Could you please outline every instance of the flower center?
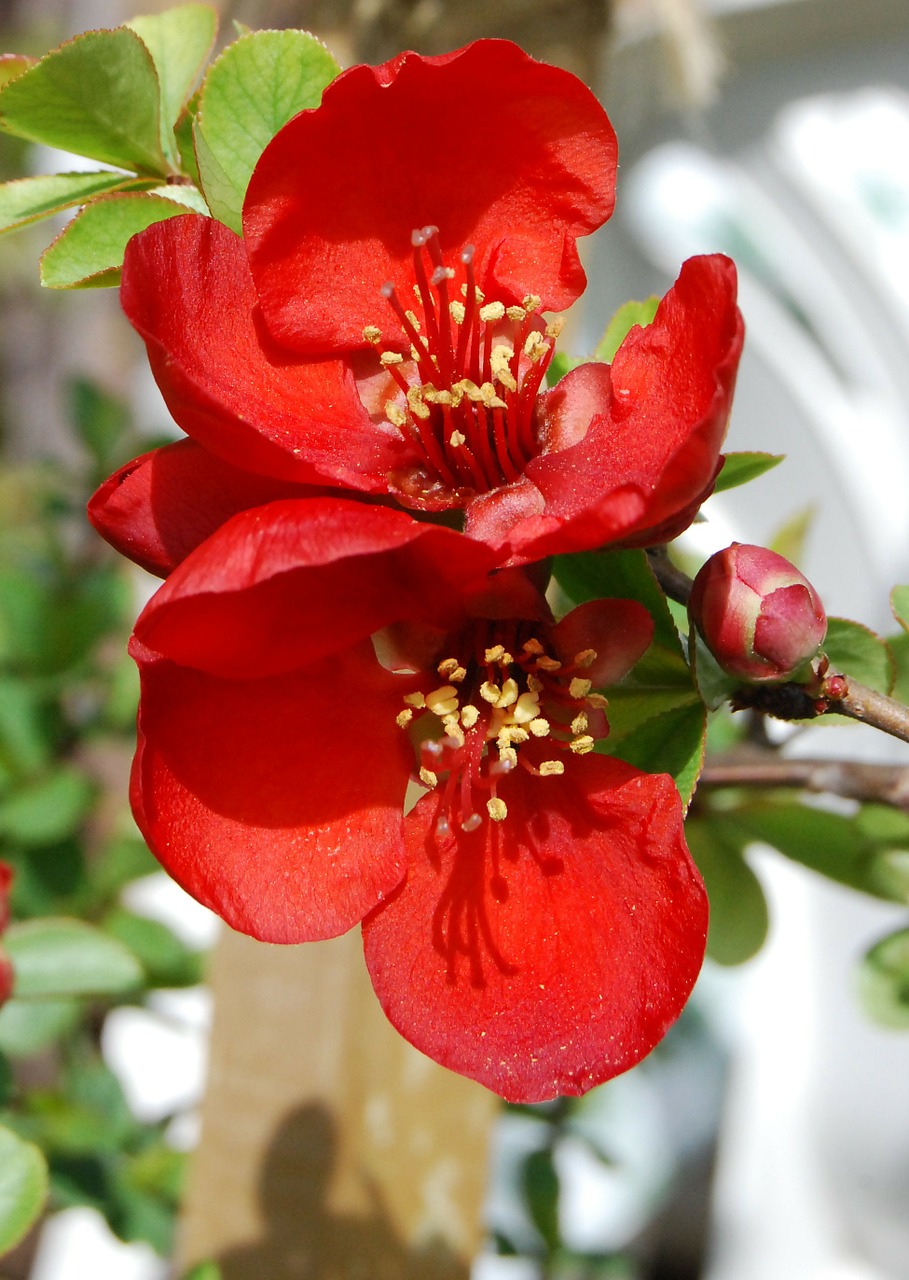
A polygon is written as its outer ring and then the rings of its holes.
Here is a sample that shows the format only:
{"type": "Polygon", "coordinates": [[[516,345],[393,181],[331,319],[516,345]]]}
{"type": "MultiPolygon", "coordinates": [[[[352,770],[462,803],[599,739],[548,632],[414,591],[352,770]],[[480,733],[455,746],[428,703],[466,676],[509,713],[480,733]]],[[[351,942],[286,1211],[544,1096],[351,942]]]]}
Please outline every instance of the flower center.
{"type": "Polygon", "coordinates": [[[406,437],[420,460],[407,471],[391,478],[404,501],[413,505],[464,505],[472,496],[512,482],[520,476],[528,460],[538,452],[536,402],[562,321],[545,324],[539,313],[540,298],[528,294],[519,306],[486,300],[475,281],[473,267],[474,247],[466,246],[460,254],[461,282],[455,269],[444,264],[436,226],[413,231],[414,307],[405,309],[391,281],[381,288],[396,323],[386,342],[382,329],[370,324],[363,331],[365,340],[381,348],[379,360],[394,383],[385,405],[386,418],[406,437]]]}
{"type": "Polygon", "coordinates": [[[408,694],[396,722],[419,742],[419,780],[429,789],[444,785],[444,806],[435,833],[443,839],[459,831],[476,832],[483,824],[483,798],[487,815],[497,823],[507,818],[507,805],[497,794],[498,779],[520,766],[538,778],[562,774],[572,754],[587,754],[608,731],[605,697],[591,691],[591,682],[583,673],[598,657],[594,649],[580,651],[569,664],[555,659],[525,623],[511,626],[509,635],[502,635],[503,627],[481,623],[460,638],[456,652],[439,663],[436,670],[443,683],[427,692],[408,694]]]}

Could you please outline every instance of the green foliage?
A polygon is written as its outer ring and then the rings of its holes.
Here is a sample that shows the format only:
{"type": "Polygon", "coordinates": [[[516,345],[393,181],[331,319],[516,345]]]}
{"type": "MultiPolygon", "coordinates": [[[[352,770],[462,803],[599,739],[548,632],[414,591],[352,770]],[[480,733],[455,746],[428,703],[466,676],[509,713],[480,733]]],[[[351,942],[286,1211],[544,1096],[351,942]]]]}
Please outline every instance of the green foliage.
{"type": "Polygon", "coordinates": [[[250,176],[265,146],[291,117],[304,109],[318,107],[324,89],[341,69],[322,43],[306,32],[292,30],[251,32],[232,43],[211,66],[203,83],[194,128],[194,140],[201,184],[213,215],[241,234],[241,210],[250,176]]]}
{"type": "Polygon", "coordinates": [[[710,819],[692,818],[686,825],[686,837],[693,856],[704,879],[710,903],[710,918],[706,953],[716,962],[726,966],[742,963],[758,952],[766,939],[768,924],[767,904],[760,882],[744,858],[744,850],[748,838],[734,822],[727,822],[723,814],[713,814],[710,819]]]}
{"type": "Polygon", "coordinates": [[[103,195],[90,201],[47,248],[40,259],[40,278],[45,286],[60,289],[118,285],[126,246],[131,237],[155,223],[188,212],[185,203],[150,192],[142,193],[131,191],[103,195]]]}
{"type": "Polygon", "coordinates": [[[715,483],[714,493],[725,491],[752,481],[775,467],[784,460],[784,455],[775,455],[763,452],[736,452],[726,454],[721,471],[715,483]]]}
{"type": "Polygon", "coordinates": [[[609,323],[594,352],[594,359],[609,363],[613,361],[618,350],[632,328],[636,326],[647,327],[653,320],[660,301],[659,297],[653,296],[643,301],[629,300],[619,308],[609,323]]]}
{"type": "Polygon", "coordinates": [[[610,734],[602,749],[648,772],[667,772],[674,778],[685,803],[690,799],[703,759],[706,720],[704,706],[694,684],[673,617],[642,551],[584,553],[556,558],[553,572],[563,592],[574,604],[597,598],[635,599],[645,606],[654,621],[654,639],[650,648],[622,683],[606,690],[610,734]]]}
{"type": "Polygon", "coordinates": [[[864,958],[859,970],[858,983],[859,994],[864,1007],[871,1017],[884,1026],[901,1030],[909,1030],[909,928],[904,928],[883,938],[871,948],[864,958]]]}
{"type": "Polygon", "coordinates": [[[31,176],[0,185],[0,231],[11,230],[86,202],[96,195],[114,190],[124,185],[124,175],[119,173],[76,173],[31,176]]]}
{"type": "Polygon", "coordinates": [[[16,999],[55,998],[77,996],[119,995],[134,990],[142,984],[143,970],[135,955],[123,944],[80,920],[46,918],[11,925],[4,936],[4,946],[14,966],[16,999]]]}
{"type": "Polygon", "coordinates": [[[40,1215],[46,1198],[48,1180],[47,1167],[41,1151],[32,1143],[24,1141],[6,1127],[0,1125],[0,1254],[7,1252],[21,1240],[40,1215]]]}
{"type": "Polygon", "coordinates": [[[909,633],[909,586],[895,586],[892,591],[890,597],[891,609],[896,620],[905,631],[909,633]]]}
{"type": "Polygon", "coordinates": [[[847,619],[830,618],[823,650],[830,662],[831,670],[845,673],[866,686],[886,694],[890,692],[894,677],[894,663],[886,642],[865,626],[847,619]]]}

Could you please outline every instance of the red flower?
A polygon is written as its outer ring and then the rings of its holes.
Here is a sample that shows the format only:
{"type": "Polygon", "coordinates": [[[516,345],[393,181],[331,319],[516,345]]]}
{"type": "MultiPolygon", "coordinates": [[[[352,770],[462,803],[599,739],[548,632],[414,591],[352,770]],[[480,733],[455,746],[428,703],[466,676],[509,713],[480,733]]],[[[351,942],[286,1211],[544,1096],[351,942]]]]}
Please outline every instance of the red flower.
{"type": "MultiPolygon", "coordinates": [[[[0,935],[4,932],[9,922],[9,906],[8,899],[13,873],[11,867],[6,863],[0,860],[0,935]]],[[[14,975],[11,962],[0,947],[0,1006],[8,999],[12,992],[14,980],[14,975]]]]}
{"type": "Polygon", "coordinates": [[[292,943],[333,936],[363,920],[367,964],[382,1005],[397,1028],[425,1053],[512,1099],[532,1100],[581,1091],[630,1067],[659,1041],[686,1001],[704,955],[706,897],[683,840],[681,804],[672,782],[595,753],[595,739],[607,733],[603,700],[593,689],[619,679],[651,641],[652,623],[642,607],[629,601],[591,601],[555,624],[539,587],[525,570],[498,571],[487,546],[393,510],[334,499],[285,500],[235,516],[173,572],[138,620],[131,648],[141,671],[140,745],[133,772],[133,810],[153,850],[175,878],[236,928],[272,942],[292,943]],[[416,767],[426,794],[403,816],[405,788],[416,767]]]}
{"type": "MultiPolygon", "coordinates": [[[[394,499],[413,510],[464,509],[467,534],[491,544],[514,563],[603,544],[644,545],[684,529],[714,481],[742,339],[732,262],[720,255],[690,259],[647,330],[633,329],[613,363],[581,366],[548,392],[542,390],[557,331],[540,313],[569,305],[586,285],[574,242],[606,221],[613,208],[616,144],[609,120],[591,93],[570,73],[535,62],[507,41],[482,41],[437,59],[405,54],[382,67],[353,67],[327,88],[320,108],[300,113],[273,138],[252,177],[244,210],[245,240],[214,220],[192,214],[155,225],[128,245],[121,295],[126,314],[146,341],[152,368],[174,418],[195,441],[238,473],[230,488],[234,510],[261,502],[263,485],[329,485],[394,499]]],[[[153,485],[137,478],[125,492],[111,485],[94,501],[93,520],[106,537],[142,562],[157,559],[142,544],[143,535],[177,519],[198,528],[200,511],[223,509],[219,473],[197,485],[199,471],[188,452],[172,460],[153,485]]],[[[170,540],[183,550],[192,539],[181,533],[170,540]]]]}

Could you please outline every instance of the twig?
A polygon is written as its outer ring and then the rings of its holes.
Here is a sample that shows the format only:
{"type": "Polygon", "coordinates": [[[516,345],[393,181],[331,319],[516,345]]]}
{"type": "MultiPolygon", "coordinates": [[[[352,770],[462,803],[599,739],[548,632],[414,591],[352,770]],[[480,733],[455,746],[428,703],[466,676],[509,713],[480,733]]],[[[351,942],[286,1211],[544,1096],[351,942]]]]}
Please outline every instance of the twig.
{"type": "Polygon", "coordinates": [[[719,787],[742,786],[762,788],[781,788],[792,787],[817,793],[828,793],[865,802],[881,803],[909,812],[909,766],[882,764],[867,764],[844,760],[767,758],[763,754],[733,759],[718,759],[705,765],[699,780],[699,787],[719,787]]]}

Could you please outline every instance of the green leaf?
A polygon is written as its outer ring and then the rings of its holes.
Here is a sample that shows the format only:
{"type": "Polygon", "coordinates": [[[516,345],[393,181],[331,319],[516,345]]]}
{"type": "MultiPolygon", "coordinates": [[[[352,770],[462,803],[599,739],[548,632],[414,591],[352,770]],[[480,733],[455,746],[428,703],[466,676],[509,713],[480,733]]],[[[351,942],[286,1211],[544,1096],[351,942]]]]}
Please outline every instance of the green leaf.
{"type": "Polygon", "coordinates": [[[785,455],[775,455],[764,452],[733,452],[725,455],[723,466],[715,483],[714,492],[721,492],[747,483],[772,469],[784,460],[785,455]]]}
{"type": "Polygon", "coordinates": [[[524,1160],[522,1172],[523,1191],[530,1217],[549,1251],[558,1250],[560,1239],[558,1213],[560,1185],[551,1150],[544,1149],[530,1153],[524,1160]]]}
{"type": "Polygon", "coordinates": [[[882,939],[869,950],[860,967],[858,981],[859,996],[868,1014],[884,1026],[905,1030],[909,1029],[909,927],[898,931],[882,939]]]}
{"type": "Polygon", "coordinates": [[[15,995],[18,1002],[27,999],[124,994],[141,985],[143,980],[142,968],[135,956],[121,943],[80,920],[61,918],[44,918],[11,925],[4,936],[4,945],[13,964],[16,978],[15,995]]]}
{"type": "Polygon", "coordinates": [[[137,34],[150,52],[157,74],[160,92],[160,137],[162,149],[174,168],[179,168],[179,154],[173,130],[182,110],[195,86],[214,44],[218,25],[217,12],[206,4],[183,4],[156,14],[134,18],[125,24],[137,34]]]}
{"type": "Polygon", "coordinates": [[[125,175],[119,173],[101,172],[97,173],[69,173],[37,176],[14,180],[0,185],[0,232],[11,230],[46,217],[70,207],[82,204],[95,195],[121,187],[124,183],[125,175]]]}
{"type": "Polygon", "coordinates": [[[111,913],[104,922],[105,931],[129,948],[142,964],[148,985],[156,987],[180,987],[196,985],[202,981],[202,962],[200,954],[190,949],[163,923],[119,909],[111,913]]]}
{"type": "MultiPolygon", "coordinates": [[[[698,699],[690,705],[679,706],[641,721],[620,738],[608,737],[601,749],[603,753],[621,759],[645,772],[669,774],[675,782],[685,806],[689,803],[703,764],[706,732],[706,711],[698,699]]],[[[611,691],[607,717],[612,713],[614,691],[611,691]]]]}
{"type": "Polygon", "coordinates": [[[84,819],[94,799],[95,787],[87,776],[72,766],[64,765],[48,776],[16,789],[0,805],[0,835],[18,843],[29,846],[47,845],[60,840],[74,832],[84,819]]]}
{"type": "Polygon", "coordinates": [[[6,1127],[0,1126],[0,1255],[8,1252],[25,1236],[42,1212],[47,1195],[48,1175],[46,1163],[40,1150],[32,1144],[24,1141],[6,1127]]]}
{"type": "Polygon", "coordinates": [[[26,55],[7,53],[0,55],[0,88],[10,81],[18,76],[35,64],[37,60],[26,55]]]}
{"type": "Polygon", "coordinates": [[[901,631],[894,636],[887,637],[886,641],[894,664],[895,674],[891,696],[909,706],[909,633],[901,631]]]}
{"type": "Polygon", "coordinates": [[[665,772],[673,776],[685,803],[689,800],[704,758],[705,712],[683,650],[676,625],[643,551],[589,552],[555,558],[553,570],[558,583],[570,600],[578,603],[597,598],[635,599],[647,609],[654,621],[654,643],[621,684],[607,689],[610,735],[600,749],[648,772],[665,772]]]}
{"type": "Polygon", "coordinates": [[[809,506],[784,523],[777,531],[769,543],[769,548],[797,565],[804,557],[805,545],[817,512],[813,506],[809,506]]]}
{"type": "Polygon", "coordinates": [[[653,320],[660,300],[656,295],[642,301],[630,300],[621,306],[611,320],[602,338],[595,349],[594,358],[611,364],[619,348],[632,328],[636,326],[647,327],[653,320]]]}
{"type": "Polygon", "coordinates": [[[194,1266],[181,1277],[181,1280],[222,1280],[222,1271],[216,1261],[205,1261],[194,1266]]]}
{"type": "Polygon", "coordinates": [[[341,70],[328,50],[316,38],[301,30],[255,31],[230,44],[208,70],[204,81],[193,132],[202,187],[213,215],[242,234],[241,211],[250,176],[264,148],[289,119],[303,109],[318,107],[324,89],[341,70]]]}
{"type": "Polygon", "coordinates": [[[41,699],[31,683],[11,677],[0,676],[0,759],[8,764],[12,772],[19,776],[35,774],[50,764],[53,747],[53,734],[48,730],[41,699]]]}
{"type": "Polygon", "coordinates": [[[82,377],[74,377],[68,385],[69,418],[75,429],[76,434],[88,450],[100,470],[112,471],[122,439],[131,428],[132,420],[128,407],[124,401],[101,388],[95,381],[82,377]]]}
{"type": "Polygon", "coordinates": [[[896,620],[905,631],[909,632],[909,586],[903,585],[894,587],[890,595],[891,609],[896,620]]]}
{"type": "Polygon", "coordinates": [[[0,126],[18,136],[132,171],[166,174],[167,168],[159,137],[159,87],[151,55],[134,31],[123,28],[85,33],[55,49],[0,90],[0,126]]]}
{"type": "Polygon", "coordinates": [[[875,820],[866,805],[858,817],[846,816],[796,802],[754,801],[725,813],[726,829],[738,831],[740,841],[764,841],[785,856],[837,882],[874,896],[905,901],[905,883],[902,877],[899,858],[895,856],[893,831],[875,834],[868,824],[875,820]]]}
{"type": "Polygon", "coordinates": [[[146,193],[133,192],[103,196],[93,201],[75,217],[45,251],[40,260],[41,283],[48,288],[112,287],[118,284],[126,245],[131,237],[154,223],[185,213],[186,206],[172,199],[146,193]]]}
{"type": "Polygon", "coordinates": [[[761,883],[743,857],[744,843],[742,834],[719,813],[706,818],[690,819],[686,825],[686,839],[706,885],[710,906],[707,954],[719,964],[731,966],[745,962],[760,950],[766,938],[769,922],[767,905],[761,883]]]}
{"type": "Polygon", "coordinates": [[[0,1010],[0,1049],[12,1058],[28,1058],[43,1051],[71,1034],[80,1019],[81,1011],[79,1003],[74,1000],[33,1002],[14,999],[8,1001],[0,1010]]]}
{"type": "Polygon", "coordinates": [[[831,671],[841,672],[863,684],[882,693],[889,693],[893,683],[894,665],[887,644],[869,628],[847,619],[829,618],[828,623],[828,632],[821,651],[829,658],[831,671]]]}

